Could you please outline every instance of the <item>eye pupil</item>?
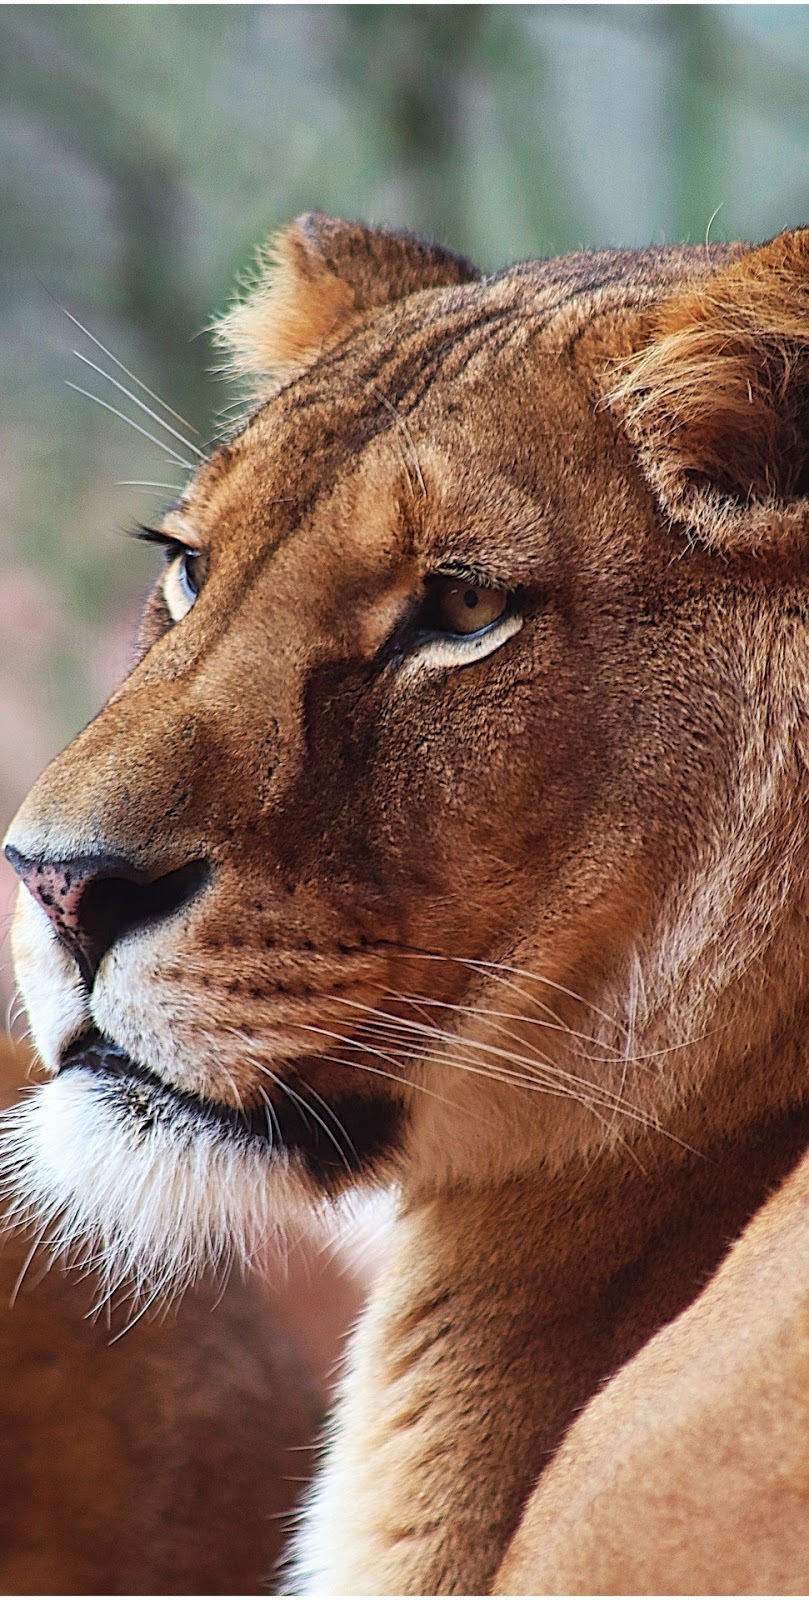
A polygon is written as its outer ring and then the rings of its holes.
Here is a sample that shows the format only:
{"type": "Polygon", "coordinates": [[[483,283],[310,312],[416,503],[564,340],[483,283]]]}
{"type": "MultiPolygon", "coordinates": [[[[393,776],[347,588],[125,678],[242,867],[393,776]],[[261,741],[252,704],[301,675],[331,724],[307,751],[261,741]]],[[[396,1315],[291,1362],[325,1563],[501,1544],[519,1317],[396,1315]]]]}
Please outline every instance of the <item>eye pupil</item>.
{"type": "Polygon", "coordinates": [[[507,591],[475,583],[467,579],[438,576],[431,582],[430,597],[434,626],[440,631],[459,635],[475,633],[497,621],[505,612],[508,601],[507,591]]]}

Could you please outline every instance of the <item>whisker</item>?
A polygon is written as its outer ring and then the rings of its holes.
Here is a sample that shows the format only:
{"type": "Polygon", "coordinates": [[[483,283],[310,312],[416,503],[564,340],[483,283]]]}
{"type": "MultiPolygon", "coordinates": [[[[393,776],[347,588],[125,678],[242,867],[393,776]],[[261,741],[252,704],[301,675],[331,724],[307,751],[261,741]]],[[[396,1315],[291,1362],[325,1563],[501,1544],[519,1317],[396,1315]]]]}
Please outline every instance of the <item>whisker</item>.
{"type": "MultiPolygon", "coordinates": [[[[405,955],[432,961],[450,962],[488,974],[524,995],[510,980],[501,976],[506,973],[542,984],[586,1007],[600,1017],[612,1027],[625,1034],[626,1026],[580,994],[555,980],[541,974],[532,972],[528,969],[512,966],[505,963],[462,957],[406,944],[397,945],[393,946],[405,955]]],[[[536,1004],[544,1005],[544,1002],[535,1001],[536,1004]]]]}
{"type": "Polygon", "coordinates": [[[381,390],[372,385],[372,391],[382,403],[393,417],[403,434],[412,456],[415,469],[422,495],[426,498],[427,492],[412,434],[406,421],[400,414],[396,407],[381,390]]]}
{"type": "MultiPolygon", "coordinates": [[[[561,1019],[553,1009],[511,980],[502,976],[500,969],[502,964],[486,962],[428,951],[410,946],[400,946],[404,953],[434,960],[452,961],[468,967],[482,968],[496,980],[547,1013],[559,1030],[584,1042],[595,1044],[614,1051],[614,1057],[577,1053],[578,1059],[607,1065],[627,1060],[631,1064],[640,1064],[691,1047],[723,1031],[724,1025],[656,1049],[626,1054],[626,1047],[619,1048],[597,1039],[591,1034],[575,1029],[561,1019]]],[[[558,990],[595,1013],[619,1032],[628,1035],[630,1030],[625,1023],[609,1015],[583,996],[541,975],[522,968],[502,967],[503,971],[513,972],[535,982],[546,984],[558,990]]],[[[540,1019],[502,1012],[503,1016],[514,1015],[514,1020],[527,1021],[538,1026],[543,1025],[540,1019]]],[[[487,1008],[475,1006],[470,1008],[487,1015],[487,1008]]],[[[423,1002],[437,1005],[446,1003],[432,1000],[423,1002]]]]}
{"type": "MultiPolygon", "coordinates": [[[[415,1064],[433,1061],[492,1081],[525,1088],[529,1090],[546,1092],[559,1098],[580,1098],[567,1088],[554,1083],[552,1079],[546,1082],[519,1074],[498,1066],[476,1063],[463,1056],[426,1049],[404,1052],[404,1059],[415,1064]]],[[[334,1057],[323,1055],[320,1059],[334,1061],[339,1064],[373,1072],[392,1079],[400,1085],[406,1083],[409,1088],[420,1089],[443,1101],[453,1109],[458,1109],[455,1103],[426,1089],[426,1086],[401,1079],[361,1062],[347,1062],[334,1057]]],[[[323,1032],[328,1031],[313,1028],[307,1031],[323,1032]]]]}
{"type": "MultiPolygon", "coordinates": [[[[336,1136],[307,1100],[296,1092],[287,1082],[272,1075],[276,1086],[301,1107],[304,1113],[309,1113],[322,1129],[334,1147],[347,1172],[352,1173],[352,1169],[345,1152],[342,1148],[336,1136]]],[[[352,1143],[338,1118],[334,1115],[334,1120],[341,1133],[345,1136],[350,1147],[354,1149],[352,1143]]],[[[355,1157],[358,1155],[354,1150],[355,1157]]]]}
{"type": "Polygon", "coordinates": [[[165,482],[152,480],[116,480],[116,486],[123,486],[146,487],[162,489],[173,491],[176,495],[182,493],[182,486],[165,482]]]}
{"type": "MultiPolygon", "coordinates": [[[[419,1023],[335,994],[334,1001],[372,1018],[377,1035],[384,1033],[401,1052],[407,1050],[406,1059],[416,1063],[421,1060],[466,1070],[505,1084],[576,1099],[595,1113],[596,1105],[609,1112],[619,1110],[630,1120],[645,1128],[662,1133],[679,1144],[684,1143],[662,1127],[658,1120],[603,1085],[599,1085],[561,1068],[537,1052],[531,1057],[439,1029],[432,1023],[419,1023]],[[464,1047],[478,1052],[476,1060],[463,1059],[458,1053],[464,1047]],[[496,1058],[480,1065],[481,1055],[496,1058]],[[430,1045],[444,1046],[441,1051],[431,1050],[430,1045]]],[[[295,1023],[301,1030],[335,1038],[341,1044],[368,1049],[374,1048],[329,1029],[318,1029],[313,1024],[295,1023]]],[[[400,1062],[388,1053],[374,1051],[395,1066],[400,1062]]],[[[251,1056],[254,1065],[264,1072],[269,1071],[251,1056]]],[[[245,1038],[239,1029],[229,1028],[239,1039],[245,1038]]],[[[403,997],[407,1004],[420,1003],[413,997],[403,997]]]]}
{"type": "MultiPolygon", "coordinates": [[[[353,1154],[359,1166],[359,1156],[355,1146],[346,1128],[334,1110],[314,1088],[311,1084],[307,1086],[309,1095],[314,1097],[324,1110],[332,1119],[340,1133],[344,1137],[349,1148],[353,1154]]],[[[309,1106],[314,1113],[313,1108],[309,1106]]]]}
{"type": "MultiPolygon", "coordinates": [[[[629,1065],[642,1064],[689,1048],[703,1042],[725,1031],[727,1024],[723,1023],[715,1027],[670,1045],[626,1056],[622,1051],[617,1058],[620,1062],[626,1060],[629,1065]]],[[[576,1052],[578,1059],[600,1064],[614,1064],[616,1058],[610,1058],[576,1052]]]]}
{"type": "Polygon", "coordinates": [[[146,430],[118,409],[104,401],[94,394],[69,380],[64,380],[67,387],[93,401],[102,408],[110,412],[158,447],[169,458],[188,471],[194,471],[193,464],[186,461],[176,452],[162,440],[146,430]]]}
{"type": "MultiPolygon", "coordinates": [[[[340,1066],[351,1068],[357,1067],[364,1071],[386,1078],[401,1088],[406,1087],[415,1089],[456,1111],[459,1109],[457,1102],[452,1101],[430,1089],[426,1085],[406,1081],[397,1074],[369,1064],[364,1061],[348,1060],[325,1054],[318,1058],[340,1066]]],[[[400,1061],[394,1056],[368,1045],[364,1040],[354,1040],[347,1036],[312,1025],[300,1024],[306,1031],[332,1038],[349,1048],[354,1047],[388,1060],[395,1065],[401,1065],[400,1061]]],[[[417,1060],[418,1056],[412,1055],[405,1059],[417,1060]]],[[[467,1112],[469,1108],[460,1108],[467,1112]]]]}
{"type": "MultiPolygon", "coordinates": [[[[386,1024],[388,1033],[402,1033],[437,1039],[450,1044],[472,1046],[475,1050],[497,1057],[495,1066],[473,1067],[454,1054],[444,1056],[445,1064],[451,1066],[465,1066],[467,1070],[477,1071],[493,1080],[576,1099],[592,1110],[597,1104],[605,1110],[618,1111],[641,1126],[659,1133],[686,1149],[691,1150],[689,1145],[661,1125],[658,1119],[603,1085],[594,1084],[562,1069],[543,1057],[540,1065],[534,1060],[483,1042],[464,1040],[461,1036],[404,1019],[390,1017],[386,1024]],[[517,1072],[500,1062],[512,1063],[529,1070],[517,1072]]],[[[369,1011],[376,1010],[346,999],[345,1003],[369,1011]]],[[[377,1016],[384,1020],[385,1014],[377,1011],[377,1016]]]]}
{"type": "MultiPolygon", "coordinates": [[[[693,1043],[700,1043],[711,1034],[699,1034],[696,1038],[655,1050],[642,1051],[638,1054],[628,1054],[619,1050],[612,1056],[593,1056],[582,1051],[571,1051],[578,1061],[590,1061],[597,1066],[612,1067],[620,1066],[621,1072],[619,1098],[624,1100],[624,1088],[628,1067],[640,1066],[652,1073],[647,1063],[658,1056],[667,1056],[676,1050],[684,1050],[693,1043]]],[[[515,1022],[527,1022],[530,1027],[546,1027],[554,1032],[562,1032],[574,1038],[590,1038],[589,1034],[579,1034],[576,1029],[568,1029],[564,1023],[552,1024],[541,1018],[530,1018],[517,1011],[495,1011],[487,1006],[474,1006],[454,1005],[446,1000],[431,1000],[420,998],[420,1006],[436,1006],[474,1018],[502,1018],[515,1022]]],[[[579,1083],[588,1083],[587,1078],[579,1078],[545,1056],[541,1056],[547,1066],[579,1083]]],[[[498,1026],[497,1031],[505,1038],[510,1038],[520,1045],[526,1045],[526,1040],[514,1030],[498,1026]]],[[[390,989],[390,994],[406,1003],[414,1001],[414,997],[390,989]]],[[[344,1006],[352,1003],[344,998],[344,1006]]]]}
{"type": "MultiPolygon", "coordinates": [[[[530,981],[542,983],[580,1004],[584,1005],[612,1027],[624,1033],[628,1030],[624,1024],[604,1011],[593,1002],[587,1000],[575,991],[556,981],[522,968],[511,966],[505,963],[497,963],[479,960],[453,957],[469,967],[489,973],[509,987],[515,987],[509,979],[502,977],[505,972],[514,977],[524,977],[530,981]]],[[[524,993],[517,988],[516,992],[524,993]]]]}
{"type": "MultiPolygon", "coordinates": [[[[365,1049],[396,1066],[400,1064],[397,1057],[388,1052],[384,1051],[351,1038],[351,1036],[311,1024],[298,1023],[296,1026],[304,1031],[317,1034],[333,1039],[349,1048],[356,1047],[365,1049]]],[[[354,1063],[348,1062],[343,1065],[351,1065],[354,1063]]]]}
{"type": "Polygon", "coordinates": [[[269,1097],[259,1085],[258,1091],[266,1110],[271,1147],[275,1141],[280,1149],[282,1142],[280,1127],[275,1110],[269,1097]]]}
{"type": "MultiPolygon", "coordinates": [[[[344,997],[334,997],[346,1005],[369,1011],[375,1011],[377,1016],[387,1024],[388,1031],[394,1033],[403,1031],[454,1045],[473,1049],[528,1069],[532,1072],[547,1072],[556,1080],[584,1088],[613,1103],[614,1095],[604,1086],[594,1084],[560,1067],[536,1051],[534,1058],[520,1054],[480,1040],[471,1040],[461,1035],[438,1028],[433,1023],[418,1023],[410,1019],[398,1018],[344,997]]],[[[509,1030],[500,1029],[506,1036],[514,1038],[520,1045],[525,1043],[509,1030]]],[[[628,1102],[623,1102],[621,1109],[639,1113],[639,1108],[631,1107],[628,1102]]],[[[402,1000],[408,997],[396,996],[402,1000]]],[[[524,1081],[532,1081],[528,1076],[524,1081]]]]}
{"type": "Polygon", "coordinates": [[[68,318],[93,344],[162,409],[170,414],[190,432],[199,435],[199,431],[185,418],[153,391],[117,358],[79,319],[57,300],[55,302],[59,308],[68,318]]]}
{"type": "MultiPolygon", "coordinates": [[[[502,1065],[476,1062],[459,1053],[457,1047],[471,1044],[458,1036],[424,1025],[406,1023],[401,1018],[406,1041],[401,1047],[407,1060],[414,1062],[431,1061],[453,1067],[465,1067],[497,1081],[530,1087],[554,1086],[557,1093],[572,1093],[560,1079],[560,1075],[550,1062],[539,1068],[533,1063],[528,1063],[533,1069],[532,1074],[518,1073],[502,1065]],[[447,1041],[455,1045],[453,1052],[430,1049],[423,1043],[424,1039],[440,1043],[447,1041]],[[413,1036],[408,1037],[408,1025],[419,1041],[419,1049],[408,1048],[414,1044],[413,1036]]],[[[598,1095],[607,1092],[583,1080],[573,1079],[571,1074],[561,1074],[598,1095]]],[[[304,1024],[298,1024],[306,1031],[331,1035],[331,1031],[304,1024]]],[[[519,1059],[492,1046],[492,1052],[509,1061],[519,1059]]],[[[398,1019],[389,1018],[388,1032],[396,1036],[398,1019]]],[[[351,1040],[344,1036],[334,1035],[348,1044],[361,1042],[351,1040]]],[[[472,1047],[485,1050],[486,1046],[471,1040],[472,1047]]],[[[386,1014],[379,1012],[379,1018],[385,1018],[386,1014]]]]}
{"type": "Polygon", "coordinates": [[[175,438],[201,460],[205,459],[204,452],[181,434],[172,426],[116,379],[97,364],[75,349],[73,355],[112,385],[167,432],[175,438]]]}
{"type": "MultiPolygon", "coordinates": [[[[332,1131],[309,1103],[293,1089],[289,1083],[275,1074],[265,1064],[258,1062],[253,1055],[246,1057],[250,1063],[271,1080],[274,1086],[283,1092],[302,1109],[304,1115],[309,1114],[319,1125],[336,1150],[347,1171],[351,1173],[352,1169],[345,1153],[332,1131]]],[[[334,1113],[330,1112],[357,1159],[357,1154],[345,1130],[334,1113]]]]}
{"type": "Polygon", "coordinates": [[[235,1081],[232,1075],[225,1067],[220,1064],[220,1068],[226,1081],[229,1085],[233,1094],[236,1106],[240,1114],[244,1116],[244,1103],[235,1081]]]}

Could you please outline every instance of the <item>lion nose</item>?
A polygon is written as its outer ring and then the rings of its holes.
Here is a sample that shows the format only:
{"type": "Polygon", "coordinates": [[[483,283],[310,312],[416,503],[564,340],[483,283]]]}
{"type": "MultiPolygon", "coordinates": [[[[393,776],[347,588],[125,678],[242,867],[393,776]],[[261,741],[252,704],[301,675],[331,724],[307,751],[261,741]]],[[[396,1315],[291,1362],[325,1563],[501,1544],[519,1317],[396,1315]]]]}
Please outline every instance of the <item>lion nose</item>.
{"type": "Polygon", "coordinates": [[[5,855],[31,894],[46,912],[60,940],[76,962],[86,986],[91,990],[101,959],[126,933],[148,926],[182,908],[203,888],[209,877],[208,862],[196,859],[167,874],[156,876],[146,873],[124,858],[110,854],[52,861],[42,857],[26,857],[11,845],[5,845],[5,855]]]}

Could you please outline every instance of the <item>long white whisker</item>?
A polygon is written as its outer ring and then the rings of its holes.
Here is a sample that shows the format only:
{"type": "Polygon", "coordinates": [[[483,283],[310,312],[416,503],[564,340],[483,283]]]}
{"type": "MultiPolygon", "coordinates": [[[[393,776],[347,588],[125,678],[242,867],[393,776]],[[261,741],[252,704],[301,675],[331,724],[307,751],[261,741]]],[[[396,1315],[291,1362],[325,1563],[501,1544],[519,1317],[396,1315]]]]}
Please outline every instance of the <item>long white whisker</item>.
{"type": "MultiPolygon", "coordinates": [[[[543,1057],[541,1066],[532,1059],[481,1041],[469,1041],[446,1031],[405,1019],[390,1017],[386,1025],[388,1033],[404,1032],[406,1036],[431,1037],[440,1042],[469,1047],[498,1059],[492,1067],[472,1067],[454,1054],[445,1056],[447,1066],[460,1066],[497,1080],[577,1099],[591,1108],[599,1104],[604,1110],[618,1110],[629,1119],[666,1137],[686,1149],[692,1149],[685,1142],[664,1128],[657,1119],[602,1085],[598,1085],[565,1071],[543,1057]],[[500,1062],[528,1068],[527,1072],[516,1072],[500,1062]]],[[[347,999],[344,1003],[384,1018],[386,1014],[347,999]]]]}
{"type": "Polygon", "coordinates": [[[259,1085],[258,1091],[266,1110],[271,1147],[275,1141],[280,1149],[282,1145],[281,1132],[275,1110],[269,1097],[259,1085]]]}
{"type": "Polygon", "coordinates": [[[181,434],[175,428],[116,379],[97,364],[75,349],[73,355],[112,385],[167,432],[175,438],[201,460],[205,459],[204,452],[181,434]]]}
{"type": "MultiPolygon", "coordinates": [[[[525,1088],[529,1090],[546,1092],[561,1098],[568,1097],[578,1098],[569,1090],[550,1079],[546,1082],[536,1078],[509,1071],[501,1066],[476,1063],[461,1055],[435,1051],[426,1048],[404,1052],[404,1058],[416,1064],[433,1061],[492,1081],[525,1088]]],[[[367,1067],[365,1063],[340,1061],[342,1066],[354,1066],[362,1070],[377,1071],[381,1069],[367,1067]]],[[[311,1027],[306,1030],[319,1033],[329,1031],[311,1027]]],[[[333,1057],[324,1055],[321,1059],[338,1061],[333,1057]]],[[[414,1088],[422,1088],[422,1085],[410,1084],[414,1088]]],[[[404,1080],[394,1078],[397,1083],[404,1080]]],[[[384,1073],[387,1078],[393,1074],[384,1073]]]]}
{"type": "MultiPolygon", "coordinates": [[[[567,1094],[579,1098],[562,1080],[566,1078],[589,1091],[588,1099],[609,1093],[584,1080],[576,1079],[569,1074],[560,1074],[551,1062],[542,1066],[528,1062],[532,1070],[529,1074],[513,1071],[498,1062],[492,1065],[459,1053],[458,1046],[470,1046],[470,1042],[427,1025],[414,1024],[404,1025],[405,1038],[401,1045],[405,1060],[432,1062],[471,1071],[496,1081],[532,1088],[544,1088],[559,1095],[567,1094]],[[456,1048],[452,1051],[431,1049],[425,1040],[438,1043],[453,1042],[456,1048]]],[[[329,1030],[305,1024],[299,1024],[305,1031],[337,1038],[346,1043],[355,1043],[361,1048],[371,1048],[329,1030]]],[[[492,1051],[508,1061],[520,1058],[492,1047],[492,1051]]],[[[387,1031],[395,1036],[399,1019],[390,1018],[387,1031]]],[[[485,1050],[487,1047],[472,1041],[470,1047],[485,1050]]],[[[385,1018],[385,1013],[377,1012],[379,1018],[385,1018]]]]}
{"type": "MultiPolygon", "coordinates": [[[[719,1027],[660,1048],[626,1054],[626,1046],[619,1048],[570,1026],[548,1005],[502,974],[500,964],[474,961],[466,958],[419,950],[414,947],[402,946],[406,956],[419,955],[426,959],[457,962],[462,965],[481,968],[494,979],[547,1014],[557,1029],[585,1043],[600,1044],[604,1050],[614,1050],[614,1056],[592,1055],[586,1052],[572,1052],[581,1060],[606,1065],[626,1061],[630,1064],[642,1064],[685,1049],[702,1042],[723,1030],[719,1027]]],[[[583,996],[527,969],[504,967],[503,971],[515,972],[534,982],[544,983],[556,989],[593,1011],[612,1027],[625,1035],[629,1032],[626,1024],[604,1012],[583,996]]],[[[537,1026],[552,1026],[537,1018],[502,1012],[503,1016],[513,1015],[515,1020],[526,1021],[537,1026]]],[[[484,1015],[491,1014],[485,1006],[468,1007],[484,1015]]],[[[441,1005],[447,1003],[435,1000],[421,1000],[425,1004],[441,1005]]]]}
{"type": "MultiPolygon", "coordinates": [[[[602,1058],[604,1065],[621,1065],[622,1070],[621,1085],[617,1094],[605,1085],[592,1085],[591,1081],[562,1067],[534,1047],[534,1052],[545,1068],[561,1079],[590,1090],[595,1088],[599,1094],[613,1102],[616,1110],[630,1110],[631,1104],[623,1094],[630,1059],[623,1055],[612,1058],[602,1058]]],[[[491,1018],[501,1017],[530,1024],[535,1020],[523,1018],[520,1014],[494,1012],[486,1008],[466,1007],[439,1001],[426,1001],[428,1005],[443,1006],[464,1016],[491,1018]]],[[[525,1050],[526,1040],[512,1029],[506,1027],[500,1022],[494,1022],[495,1031],[504,1038],[512,1041],[525,1050]]],[[[532,1065],[531,1058],[508,1051],[509,1058],[528,1067],[532,1065]]],[[[474,1040],[474,1047],[485,1050],[491,1048],[481,1041],[474,1040]]],[[[392,991],[395,997],[405,1002],[412,998],[392,991]]],[[[554,1026],[537,1019],[536,1025],[550,1027],[554,1026]]],[[[577,1059],[590,1059],[579,1055],[577,1059]]]]}
{"type": "MultiPolygon", "coordinates": [[[[415,957],[431,961],[450,962],[487,973],[511,987],[515,986],[500,975],[506,973],[542,984],[586,1007],[613,1027],[625,1033],[625,1025],[599,1008],[596,1004],[555,980],[529,970],[501,963],[424,950],[414,946],[397,946],[407,958],[415,957]]],[[[525,992],[517,989],[520,994],[525,992]]]]}
{"type": "Polygon", "coordinates": [[[79,319],[57,300],[58,307],[68,318],[93,344],[145,393],[151,397],[162,409],[170,414],[190,432],[198,435],[199,431],[185,418],[153,391],[129,369],[110,351],[103,344],[79,319]]]}
{"type": "MultiPolygon", "coordinates": [[[[336,1150],[347,1171],[351,1173],[352,1169],[345,1153],[334,1134],[317,1112],[307,1101],[294,1090],[288,1082],[280,1078],[267,1067],[251,1056],[247,1058],[253,1066],[269,1078],[271,1082],[301,1108],[306,1116],[307,1112],[319,1125],[336,1150]]],[[[340,1130],[345,1136],[352,1149],[351,1142],[335,1114],[331,1113],[340,1130]]]]}
{"type": "MultiPolygon", "coordinates": [[[[341,1058],[324,1054],[318,1058],[327,1062],[376,1075],[392,1082],[401,1088],[405,1086],[429,1097],[457,1112],[462,1111],[464,1115],[475,1115],[466,1107],[459,1107],[458,1103],[429,1089],[426,1085],[416,1082],[409,1082],[396,1074],[362,1060],[348,1062],[341,1058]]],[[[481,1121],[486,1119],[476,1117],[481,1121]]]]}
{"type": "MultiPolygon", "coordinates": [[[[369,1064],[365,1061],[348,1060],[325,1054],[318,1058],[348,1068],[357,1067],[388,1079],[398,1085],[415,1089],[455,1110],[458,1110],[457,1104],[422,1084],[409,1082],[396,1073],[369,1064]]],[[[349,1048],[360,1049],[364,1054],[368,1053],[387,1061],[396,1066],[401,1066],[401,1058],[369,1044],[363,1039],[353,1039],[347,1035],[313,1025],[299,1024],[305,1031],[330,1038],[349,1048]]],[[[421,1057],[421,1052],[416,1053],[408,1052],[404,1059],[418,1061],[421,1057]]]]}
{"type": "Polygon", "coordinates": [[[170,490],[179,495],[182,491],[182,486],[161,481],[149,480],[116,480],[116,486],[120,486],[149,487],[170,490]]]}
{"type": "Polygon", "coordinates": [[[186,461],[176,452],[162,440],[145,429],[128,417],[121,411],[104,401],[94,394],[69,380],[65,380],[65,385],[72,390],[93,401],[102,408],[110,412],[158,447],[169,458],[188,471],[194,471],[193,464],[186,461]]]}
{"type": "Polygon", "coordinates": [[[464,964],[492,975],[499,981],[519,993],[524,994],[511,980],[502,975],[507,973],[514,977],[520,977],[530,981],[542,983],[579,1004],[583,1004],[596,1015],[611,1026],[622,1032],[626,1032],[625,1025],[604,1011],[593,1002],[588,1000],[563,984],[525,969],[504,964],[469,959],[464,964]]]}
{"type": "MultiPolygon", "coordinates": [[[[297,1027],[306,1032],[314,1033],[334,1040],[344,1045],[348,1048],[359,1048],[369,1051],[394,1066],[400,1065],[397,1057],[389,1052],[381,1050],[362,1041],[340,1032],[311,1024],[298,1023],[297,1027]]],[[[344,1061],[344,1065],[352,1065],[344,1061]]]]}
{"type": "MultiPolygon", "coordinates": [[[[421,1023],[408,1019],[395,1017],[355,1001],[334,996],[347,1006],[372,1013],[385,1022],[388,1032],[409,1034],[480,1052],[536,1073],[545,1072],[561,1083],[566,1082],[608,1100],[611,1105],[614,1098],[610,1090],[559,1067],[540,1052],[531,1057],[479,1040],[471,1040],[460,1035],[437,1027],[432,1023],[421,1023]]],[[[505,1028],[497,1030],[524,1046],[524,1041],[505,1028]]],[[[635,1112],[638,1108],[630,1107],[629,1102],[622,1102],[622,1109],[635,1112]]]]}
{"type": "MultiPolygon", "coordinates": [[[[550,1032],[560,1033],[592,1044],[596,1042],[591,1035],[571,1027],[560,1019],[547,1020],[542,1017],[530,1016],[524,1013],[513,1013],[479,1005],[464,1005],[420,996],[421,1005],[449,1010],[463,1014],[521,1022],[534,1027],[540,1027],[550,1032]]],[[[616,1059],[625,1059],[622,1053],[615,1050],[616,1059]]],[[[400,994],[399,998],[410,1001],[413,997],[400,994]]],[[[547,1012],[548,1007],[542,1006],[547,1012]]]]}

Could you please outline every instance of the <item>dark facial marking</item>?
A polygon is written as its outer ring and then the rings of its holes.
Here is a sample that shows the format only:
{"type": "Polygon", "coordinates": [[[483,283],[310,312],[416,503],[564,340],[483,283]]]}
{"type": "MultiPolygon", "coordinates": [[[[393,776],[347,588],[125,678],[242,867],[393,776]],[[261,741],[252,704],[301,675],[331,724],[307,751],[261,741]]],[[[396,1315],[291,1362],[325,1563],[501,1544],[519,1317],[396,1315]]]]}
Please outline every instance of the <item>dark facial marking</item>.
{"type": "Polygon", "coordinates": [[[304,1077],[286,1069],[271,1097],[272,1110],[264,1105],[244,1110],[204,1099],[171,1085],[137,1063],[103,1034],[95,1029],[72,1043],[61,1062],[60,1073],[80,1067],[121,1083],[123,1102],[146,1132],[158,1122],[170,1123],[179,1115],[213,1126],[219,1135],[246,1146],[260,1146],[268,1158],[280,1150],[299,1159],[307,1175],[326,1193],[339,1191],[346,1183],[370,1173],[400,1144],[404,1106],[377,1095],[343,1095],[334,1110],[310,1091],[304,1077]]]}

